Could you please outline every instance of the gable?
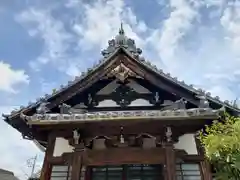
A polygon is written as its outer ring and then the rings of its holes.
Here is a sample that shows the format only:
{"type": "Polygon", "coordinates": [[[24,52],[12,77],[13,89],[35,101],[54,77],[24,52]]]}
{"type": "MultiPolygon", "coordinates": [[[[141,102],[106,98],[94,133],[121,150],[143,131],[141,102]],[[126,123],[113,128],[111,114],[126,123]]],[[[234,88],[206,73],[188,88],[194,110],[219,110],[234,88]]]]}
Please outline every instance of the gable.
{"type": "Polygon", "coordinates": [[[79,77],[76,77],[74,81],[69,81],[67,85],[60,87],[60,89],[53,93],[40,98],[35,103],[31,103],[26,107],[22,107],[18,110],[13,112],[9,115],[4,115],[4,120],[18,130],[27,132],[29,137],[32,135],[25,121],[20,118],[20,113],[23,113],[27,115],[32,115],[36,112],[36,108],[43,102],[49,102],[48,107],[52,112],[59,113],[59,105],[66,103],[73,107],[84,104],[88,110],[106,110],[106,108],[119,109],[119,108],[132,110],[141,109],[159,109],[163,107],[163,105],[170,104],[183,98],[187,101],[186,108],[195,108],[199,106],[201,100],[200,100],[199,96],[203,96],[208,101],[211,108],[217,109],[223,106],[233,115],[238,115],[240,111],[239,109],[228,102],[224,102],[220,101],[219,97],[212,97],[210,93],[207,93],[202,90],[197,90],[183,82],[178,81],[177,78],[173,78],[170,74],[166,74],[160,69],[152,65],[141,56],[141,50],[136,47],[134,40],[128,38],[123,34],[116,35],[115,39],[109,41],[107,49],[102,51],[103,58],[99,63],[99,64],[89,69],[79,77]]]}

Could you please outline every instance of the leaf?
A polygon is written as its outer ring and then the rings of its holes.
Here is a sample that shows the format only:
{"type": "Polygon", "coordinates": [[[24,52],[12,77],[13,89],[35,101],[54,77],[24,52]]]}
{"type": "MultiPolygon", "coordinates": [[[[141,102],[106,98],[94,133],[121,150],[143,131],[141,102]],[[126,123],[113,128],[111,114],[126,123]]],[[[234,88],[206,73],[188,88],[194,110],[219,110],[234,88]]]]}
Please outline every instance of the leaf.
{"type": "Polygon", "coordinates": [[[231,116],[225,113],[225,119],[221,120],[214,120],[211,125],[206,125],[204,129],[199,132],[199,139],[205,151],[205,155],[210,162],[216,167],[216,179],[223,180],[239,180],[240,174],[240,122],[240,118],[231,116]]]}

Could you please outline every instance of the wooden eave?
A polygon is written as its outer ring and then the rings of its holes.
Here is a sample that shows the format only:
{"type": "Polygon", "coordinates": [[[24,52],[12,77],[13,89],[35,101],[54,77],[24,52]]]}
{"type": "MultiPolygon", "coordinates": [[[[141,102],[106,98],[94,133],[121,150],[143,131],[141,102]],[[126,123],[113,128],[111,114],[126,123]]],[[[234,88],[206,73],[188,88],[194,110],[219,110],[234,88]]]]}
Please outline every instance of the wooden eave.
{"type": "Polygon", "coordinates": [[[128,117],[130,118],[125,118],[105,119],[100,120],[98,119],[90,119],[78,121],[71,121],[67,120],[55,121],[42,120],[36,121],[29,121],[28,124],[31,125],[41,125],[43,126],[57,124],[61,125],[60,124],[64,125],[69,124],[75,124],[100,123],[100,124],[103,122],[110,123],[121,122],[134,121],[138,122],[147,121],[149,122],[154,121],[160,121],[158,122],[165,121],[170,121],[168,122],[174,121],[178,121],[193,120],[216,119],[220,117],[216,114],[217,115],[212,115],[200,117],[199,116],[187,117],[181,117],[183,118],[177,117],[165,117],[165,119],[161,118],[147,118],[149,119],[137,118],[139,119],[128,117]]]}

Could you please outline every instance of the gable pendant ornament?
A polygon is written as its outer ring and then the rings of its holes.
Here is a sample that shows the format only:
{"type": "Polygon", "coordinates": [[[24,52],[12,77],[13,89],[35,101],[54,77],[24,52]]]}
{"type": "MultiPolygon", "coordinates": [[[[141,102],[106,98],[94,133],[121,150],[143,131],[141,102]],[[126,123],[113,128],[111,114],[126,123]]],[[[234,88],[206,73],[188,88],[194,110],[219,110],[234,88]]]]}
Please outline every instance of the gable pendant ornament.
{"type": "Polygon", "coordinates": [[[163,101],[160,97],[159,92],[156,92],[152,94],[152,97],[149,101],[149,103],[155,105],[159,105],[163,103],[163,101]]]}
{"type": "Polygon", "coordinates": [[[137,93],[130,87],[124,84],[122,84],[117,88],[116,88],[114,92],[111,93],[112,98],[113,96],[112,100],[116,102],[116,104],[120,105],[121,107],[125,107],[131,104],[132,101],[136,99],[136,97],[135,99],[137,93]]]}
{"type": "Polygon", "coordinates": [[[141,77],[137,76],[135,72],[134,72],[123,64],[122,62],[121,64],[112,70],[107,76],[108,77],[116,77],[120,82],[124,83],[127,78],[130,77],[138,77],[140,78],[141,77]]]}

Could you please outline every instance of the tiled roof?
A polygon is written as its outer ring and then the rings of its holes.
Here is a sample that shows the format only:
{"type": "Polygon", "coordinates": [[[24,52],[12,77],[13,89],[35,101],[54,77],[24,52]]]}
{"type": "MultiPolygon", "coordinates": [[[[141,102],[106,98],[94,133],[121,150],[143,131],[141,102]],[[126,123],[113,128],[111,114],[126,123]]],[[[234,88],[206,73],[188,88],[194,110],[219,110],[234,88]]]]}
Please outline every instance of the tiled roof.
{"type": "Polygon", "coordinates": [[[67,89],[83,80],[92,72],[96,70],[101,66],[107,61],[110,60],[113,55],[117,53],[119,49],[123,49],[126,53],[140,63],[156,73],[165,79],[197,95],[202,95],[206,96],[207,99],[213,102],[229,108],[237,112],[240,112],[240,110],[237,106],[236,104],[232,104],[227,100],[223,101],[219,99],[221,98],[217,96],[215,97],[211,96],[211,92],[207,92],[202,89],[197,89],[192,86],[194,85],[188,85],[183,81],[178,80],[177,77],[172,77],[170,73],[164,73],[162,69],[158,69],[156,65],[152,65],[150,61],[146,61],[143,57],[140,56],[142,52],[142,50],[136,47],[135,42],[135,41],[131,39],[126,37],[124,31],[121,26],[121,28],[118,35],[113,39],[109,41],[108,42],[108,47],[104,50],[102,51],[102,55],[105,57],[101,59],[98,64],[94,65],[92,68],[88,68],[87,72],[82,72],[80,76],[76,76],[74,80],[72,81],[68,81],[67,85],[61,85],[60,88],[51,94],[45,94],[44,97],[39,97],[41,98],[36,99],[36,102],[29,102],[27,106],[26,107],[22,106],[17,110],[13,110],[9,116],[11,117],[16,115],[20,113],[22,110],[36,107],[38,105],[43,101],[48,101],[55,96],[59,95],[61,93],[67,89]]]}

